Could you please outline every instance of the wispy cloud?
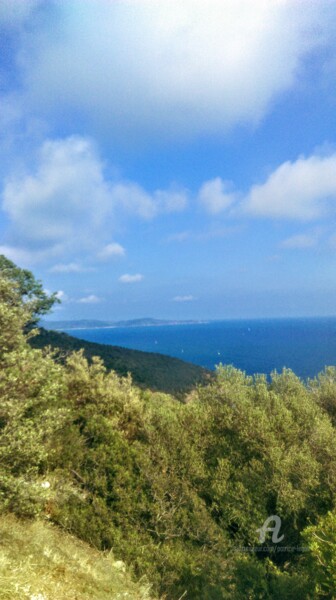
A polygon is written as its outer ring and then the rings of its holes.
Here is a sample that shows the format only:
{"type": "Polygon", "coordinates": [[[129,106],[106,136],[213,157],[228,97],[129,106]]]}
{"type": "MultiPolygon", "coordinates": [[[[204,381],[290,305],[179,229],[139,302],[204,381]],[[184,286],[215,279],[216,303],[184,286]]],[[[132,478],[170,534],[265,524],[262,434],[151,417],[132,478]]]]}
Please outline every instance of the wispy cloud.
{"type": "Polygon", "coordinates": [[[301,234],[298,234],[285,239],[280,244],[282,248],[289,249],[304,249],[311,248],[316,246],[318,242],[318,235],[314,234],[305,233],[301,234]]]}
{"type": "Polygon", "coordinates": [[[22,267],[28,267],[35,263],[39,258],[43,256],[43,253],[32,252],[24,248],[14,245],[0,245],[0,254],[4,255],[15,263],[22,267]]]}
{"type": "Polygon", "coordinates": [[[145,277],[141,274],[125,274],[121,276],[120,275],[119,280],[120,282],[126,284],[141,282],[144,278],[145,277]]]}
{"type": "Polygon", "coordinates": [[[178,191],[174,190],[156,190],[151,193],[147,192],[143,187],[133,182],[115,182],[111,187],[111,197],[116,205],[132,216],[136,215],[144,219],[152,219],[160,214],[165,213],[180,212],[187,206],[187,192],[183,190],[178,191]]]}
{"type": "Polygon", "coordinates": [[[125,256],[126,252],[123,246],[118,243],[111,243],[106,245],[103,249],[98,252],[97,257],[101,260],[107,260],[110,258],[121,257],[125,256]]]}
{"type": "Polygon", "coordinates": [[[210,214],[216,215],[217,214],[228,209],[233,204],[237,201],[237,194],[232,190],[233,186],[232,182],[223,181],[220,177],[218,177],[204,183],[200,189],[198,197],[200,202],[210,214]]]}
{"type": "Polygon", "coordinates": [[[71,263],[64,264],[60,263],[56,264],[48,270],[52,273],[80,273],[93,270],[92,268],[85,267],[75,262],[71,262],[71,263]]]}
{"type": "Polygon", "coordinates": [[[183,295],[181,296],[175,296],[173,299],[174,302],[190,302],[196,300],[196,299],[194,296],[190,295],[183,295]]]}
{"type": "Polygon", "coordinates": [[[223,238],[238,234],[244,229],[244,225],[240,224],[233,225],[214,227],[208,228],[200,231],[194,230],[196,231],[187,230],[183,231],[173,234],[169,235],[166,240],[168,242],[174,242],[181,243],[190,241],[195,242],[206,242],[210,240],[219,238],[223,238]]]}
{"type": "Polygon", "coordinates": [[[168,236],[166,241],[169,242],[183,242],[192,238],[192,234],[193,235],[191,231],[180,231],[182,232],[175,233],[168,236]]]}
{"type": "Polygon", "coordinates": [[[85,304],[96,304],[101,302],[103,300],[97,296],[93,294],[91,295],[89,295],[78,300],[78,303],[85,304]]]}

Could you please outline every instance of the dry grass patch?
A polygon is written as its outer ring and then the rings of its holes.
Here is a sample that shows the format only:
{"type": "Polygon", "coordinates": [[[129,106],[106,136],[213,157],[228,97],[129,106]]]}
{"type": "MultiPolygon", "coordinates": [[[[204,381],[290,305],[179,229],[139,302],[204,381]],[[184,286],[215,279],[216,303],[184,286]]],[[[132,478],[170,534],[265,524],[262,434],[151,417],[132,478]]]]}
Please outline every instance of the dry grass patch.
{"type": "Polygon", "coordinates": [[[6,515],[0,518],[0,599],[59,600],[153,600],[148,585],[139,583],[135,584],[127,574],[124,563],[115,559],[111,553],[102,553],[48,523],[37,521],[32,522],[20,521],[12,516],[6,515]]]}

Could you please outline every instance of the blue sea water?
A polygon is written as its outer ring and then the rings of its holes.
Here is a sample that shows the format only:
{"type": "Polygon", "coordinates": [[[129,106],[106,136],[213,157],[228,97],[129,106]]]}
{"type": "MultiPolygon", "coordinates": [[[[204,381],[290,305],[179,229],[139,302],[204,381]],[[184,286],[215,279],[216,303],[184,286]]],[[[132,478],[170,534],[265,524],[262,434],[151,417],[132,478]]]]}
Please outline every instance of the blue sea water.
{"type": "Polygon", "coordinates": [[[284,367],[290,368],[301,378],[313,377],[327,365],[336,365],[336,317],[324,318],[279,319],[255,320],[237,320],[181,325],[122,328],[69,330],[68,333],[79,338],[97,343],[114,345],[151,352],[157,352],[182,359],[213,370],[218,363],[231,364],[249,374],[260,373],[270,374],[274,369],[280,371],[284,367]]]}

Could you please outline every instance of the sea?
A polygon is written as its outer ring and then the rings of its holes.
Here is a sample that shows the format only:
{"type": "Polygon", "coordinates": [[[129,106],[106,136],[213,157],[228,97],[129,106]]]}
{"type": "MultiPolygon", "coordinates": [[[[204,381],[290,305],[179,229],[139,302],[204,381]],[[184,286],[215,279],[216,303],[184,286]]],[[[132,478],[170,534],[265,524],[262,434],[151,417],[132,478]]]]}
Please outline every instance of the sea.
{"type": "Polygon", "coordinates": [[[83,340],[151,352],[156,352],[179,358],[212,370],[219,364],[231,365],[244,371],[248,374],[263,373],[268,375],[275,370],[279,372],[284,368],[290,368],[300,377],[305,379],[314,377],[327,366],[336,366],[336,317],[304,318],[214,321],[202,323],[133,327],[123,327],[62,330],[83,340]]]}

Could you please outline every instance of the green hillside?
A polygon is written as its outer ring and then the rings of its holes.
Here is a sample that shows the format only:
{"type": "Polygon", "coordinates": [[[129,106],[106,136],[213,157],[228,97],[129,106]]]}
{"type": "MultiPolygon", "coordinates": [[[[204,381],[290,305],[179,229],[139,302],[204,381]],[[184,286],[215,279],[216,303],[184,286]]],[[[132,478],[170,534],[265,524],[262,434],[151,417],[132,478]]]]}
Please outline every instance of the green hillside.
{"type": "Polygon", "coordinates": [[[199,366],[171,357],[156,353],[150,353],[84,341],[61,332],[39,329],[40,333],[29,341],[33,348],[41,348],[48,346],[60,349],[60,355],[83,349],[86,358],[91,361],[94,356],[99,356],[103,360],[106,367],[115,371],[122,376],[131,373],[133,381],[141,387],[177,395],[184,394],[197,385],[207,383],[213,374],[199,366]]]}

